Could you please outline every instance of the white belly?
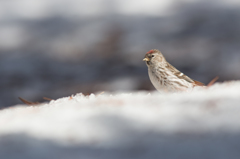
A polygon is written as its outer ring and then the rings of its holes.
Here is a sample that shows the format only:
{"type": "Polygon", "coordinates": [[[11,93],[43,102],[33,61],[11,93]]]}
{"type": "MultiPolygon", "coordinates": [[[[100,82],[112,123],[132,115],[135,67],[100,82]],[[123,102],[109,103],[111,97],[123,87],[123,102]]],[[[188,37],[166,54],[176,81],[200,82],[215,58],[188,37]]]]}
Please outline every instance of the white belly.
{"type": "Polygon", "coordinates": [[[192,84],[182,79],[177,79],[177,77],[175,76],[168,76],[165,78],[164,79],[161,75],[157,76],[154,74],[156,74],[154,71],[154,73],[149,69],[148,68],[148,72],[150,80],[155,88],[159,91],[168,91],[172,92],[181,91],[186,91],[190,89],[192,90],[193,86],[192,84]],[[176,81],[176,80],[182,83],[184,86],[179,85],[177,82],[173,82],[176,81]]]}
{"type": "Polygon", "coordinates": [[[149,68],[148,71],[148,72],[150,80],[153,85],[158,91],[162,91],[167,89],[165,85],[164,87],[164,83],[163,85],[161,80],[163,80],[163,78],[159,78],[155,76],[152,72],[152,70],[151,72],[149,68]]]}

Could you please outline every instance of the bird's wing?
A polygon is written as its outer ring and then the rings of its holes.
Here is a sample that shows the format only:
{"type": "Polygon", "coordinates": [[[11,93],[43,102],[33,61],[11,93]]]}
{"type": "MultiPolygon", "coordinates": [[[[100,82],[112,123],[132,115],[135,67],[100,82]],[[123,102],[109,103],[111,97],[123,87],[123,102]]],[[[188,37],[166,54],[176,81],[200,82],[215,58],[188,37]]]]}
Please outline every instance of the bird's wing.
{"type": "MultiPolygon", "coordinates": [[[[175,68],[175,67],[168,63],[167,66],[168,69],[176,76],[181,79],[183,79],[190,83],[194,83],[195,81],[184,74],[175,68]]],[[[201,83],[200,81],[199,83],[201,83]]]]}

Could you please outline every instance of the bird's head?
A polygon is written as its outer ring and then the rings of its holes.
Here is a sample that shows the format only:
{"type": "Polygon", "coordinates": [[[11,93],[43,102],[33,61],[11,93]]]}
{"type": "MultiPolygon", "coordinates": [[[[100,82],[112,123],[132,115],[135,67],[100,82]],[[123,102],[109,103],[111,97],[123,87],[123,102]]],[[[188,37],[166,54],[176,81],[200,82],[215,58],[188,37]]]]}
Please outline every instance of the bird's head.
{"type": "Polygon", "coordinates": [[[152,66],[161,65],[165,63],[166,61],[164,57],[160,51],[156,49],[153,49],[146,53],[145,58],[142,60],[146,62],[147,66],[152,66]]]}

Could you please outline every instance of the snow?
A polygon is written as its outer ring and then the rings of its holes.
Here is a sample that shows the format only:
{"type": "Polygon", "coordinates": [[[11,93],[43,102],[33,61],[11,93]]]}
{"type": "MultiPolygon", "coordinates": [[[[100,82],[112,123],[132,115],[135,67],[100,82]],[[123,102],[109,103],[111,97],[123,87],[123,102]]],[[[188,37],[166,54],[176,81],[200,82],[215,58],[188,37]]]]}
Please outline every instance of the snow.
{"type": "Polygon", "coordinates": [[[129,15],[158,16],[162,16],[171,15],[173,12],[175,6],[196,3],[211,5],[213,4],[217,6],[232,7],[239,7],[240,3],[236,0],[228,0],[230,1],[218,0],[216,3],[216,0],[161,0],[162,1],[156,0],[141,1],[135,0],[86,0],[78,0],[80,1],[72,0],[61,0],[63,1],[53,0],[50,1],[46,0],[37,0],[33,1],[29,0],[19,0],[17,1],[10,0],[6,1],[0,1],[0,20],[6,20],[6,18],[16,18],[34,20],[38,19],[47,18],[53,15],[58,15],[70,18],[71,17],[83,17],[85,18],[103,16],[111,14],[129,15]],[[72,9],[65,9],[70,8],[72,9]]]}
{"type": "Polygon", "coordinates": [[[0,111],[0,158],[16,159],[45,158],[64,158],[73,159],[77,158],[92,159],[110,159],[114,158],[118,159],[131,159],[136,158],[147,159],[159,158],[206,159],[215,158],[220,159],[240,157],[240,125],[239,121],[240,117],[240,81],[232,81],[230,82],[218,83],[208,88],[199,88],[190,92],[177,93],[159,92],[151,92],[99,93],[93,94],[86,96],[80,93],[69,97],[62,98],[38,105],[32,106],[19,105],[5,109],[0,111]]]}
{"type": "MultiPolygon", "coordinates": [[[[66,17],[70,17],[74,16],[81,17],[94,17],[103,16],[109,14],[111,14],[138,15],[136,14],[156,16],[169,14],[170,10],[168,9],[175,3],[177,3],[177,0],[160,0],[162,1],[154,0],[149,0],[148,2],[144,1],[130,0],[113,0],[115,1],[109,0],[82,0],[78,1],[74,0],[61,0],[63,1],[53,0],[50,1],[46,0],[37,0],[33,1],[29,0],[20,0],[16,2],[11,0],[7,1],[0,1],[0,14],[0,20],[8,18],[14,18],[29,19],[29,20],[46,18],[52,15],[58,15],[66,17]],[[65,9],[70,8],[72,9],[65,9]]],[[[198,2],[200,0],[194,0],[194,2],[198,2]]],[[[182,3],[183,3],[187,0],[183,0],[182,3]]]]}
{"type": "Polygon", "coordinates": [[[199,89],[192,92],[178,93],[156,92],[139,92],[111,93],[107,91],[125,91],[148,90],[153,88],[147,76],[147,68],[142,60],[145,53],[151,49],[160,49],[171,63],[190,77],[205,83],[218,75],[221,81],[240,78],[239,29],[240,23],[239,0],[220,1],[212,0],[151,0],[147,1],[127,0],[61,0],[17,0],[1,0],[0,5],[0,70],[1,74],[0,87],[0,107],[11,106],[0,111],[0,159],[53,159],[57,158],[70,159],[119,159],[157,159],[161,158],[168,159],[240,159],[240,126],[239,121],[240,107],[240,81],[235,81],[216,84],[208,89],[199,89]],[[62,98],[36,106],[14,105],[19,102],[18,96],[31,100],[39,100],[43,95],[54,99],[72,94],[80,91],[85,92],[100,92],[86,96],[80,93],[69,97],[62,98]],[[107,92],[101,94],[101,89],[107,92]]]}

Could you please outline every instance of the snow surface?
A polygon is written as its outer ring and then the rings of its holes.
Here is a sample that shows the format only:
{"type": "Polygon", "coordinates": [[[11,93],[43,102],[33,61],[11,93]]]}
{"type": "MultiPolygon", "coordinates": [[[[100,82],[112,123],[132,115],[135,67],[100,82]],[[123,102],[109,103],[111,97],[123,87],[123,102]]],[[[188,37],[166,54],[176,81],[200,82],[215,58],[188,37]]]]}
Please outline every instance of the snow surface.
{"type": "Polygon", "coordinates": [[[230,81],[232,82],[218,83],[208,88],[204,88],[182,93],[152,92],[117,93],[113,94],[107,93],[92,94],[88,96],[81,94],[50,101],[50,103],[31,106],[20,105],[8,108],[0,111],[0,158],[16,159],[45,158],[50,159],[57,158],[78,159],[76,158],[93,159],[132,159],[136,158],[145,159],[173,158],[184,159],[214,159],[212,158],[221,159],[240,159],[240,153],[240,81],[230,81]]]}

